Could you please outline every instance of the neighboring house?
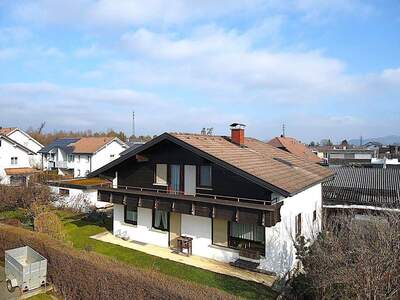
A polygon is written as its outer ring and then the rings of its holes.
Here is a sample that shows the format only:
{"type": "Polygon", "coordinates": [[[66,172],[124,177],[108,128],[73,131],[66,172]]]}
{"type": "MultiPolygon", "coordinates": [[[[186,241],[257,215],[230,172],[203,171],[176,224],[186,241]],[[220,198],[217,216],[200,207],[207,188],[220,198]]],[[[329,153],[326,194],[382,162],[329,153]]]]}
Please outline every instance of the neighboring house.
{"type": "Polygon", "coordinates": [[[5,135],[0,134],[0,184],[15,185],[26,184],[30,176],[34,174],[37,170],[31,167],[31,162],[32,158],[36,153],[5,135]]]}
{"type": "Polygon", "coordinates": [[[159,136],[90,174],[89,177],[101,176],[113,181],[113,188],[99,188],[99,200],[114,203],[114,235],[143,243],[153,244],[158,246],[176,248],[178,236],[188,236],[193,238],[192,244],[193,254],[237,265],[250,262],[254,270],[265,270],[283,274],[292,269],[296,263],[293,241],[299,234],[311,239],[314,233],[320,231],[322,203],[321,183],[334,174],[328,169],[307,161],[253,138],[244,138],[244,128],[232,128],[231,137],[188,134],[165,133],[159,136]]]}
{"type": "Polygon", "coordinates": [[[39,169],[41,165],[41,156],[39,150],[43,148],[43,145],[33,138],[28,134],[22,130],[16,127],[10,127],[6,128],[0,127],[0,134],[8,137],[18,143],[22,145],[34,153],[30,157],[30,167],[39,169]]]}
{"type": "Polygon", "coordinates": [[[63,207],[67,207],[86,212],[91,208],[106,208],[112,206],[112,203],[99,201],[97,196],[98,192],[97,190],[99,187],[110,186],[111,182],[107,180],[103,179],[95,178],[84,178],[82,179],[75,179],[56,181],[49,181],[48,184],[53,192],[58,195],[58,199],[56,205],[63,207]]]}
{"type": "Polygon", "coordinates": [[[328,217],[334,215],[338,212],[344,212],[349,211],[354,212],[358,215],[375,214],[381,211],[396,211],[400,212],[400,169],[396,168],[365,168],[343,167],[336,167],[331,169],[337,173],[333,179],[324,183],[322,187],[323,193],[323,205],[328,217]]]}
{"type": "Polygon", "coordinates": [[[58,169],[59,174],[66,175],[71,175],[74,177],[83,177],[95,170],[114,160],[120,156],[120,153],[127,149],[129,147],[118,138],[108,137],[83,137],[81,138],[65,138],[59,139],[50,144],[39,151],[42,155],[42,163],[43,169],[48,170],[58,169]]]}
{"type": "MultiPolygon", "coordinates": [[[[359,148],[352,148],[350,149],[346,148],[338,149],[334,147],[316,147],[314,150],[322,154],[323,157],[329,166],[337,166],[360,165],[370,165],[372,158],[376,157],[376,151],[374,150],[359,148]]],[[[319,158],[322,155],[318,154],[319,158]]]]}
{"type": "Polygon", "coordinates": [[[323,160],[319,157],[309,148],[305,145],[293,138],[284,136],[279,136],[281,137],[276,137],[270,140],[268,143],[270,145],[288,152],[299,157],[315,163],[321,163],[323,160]]]}

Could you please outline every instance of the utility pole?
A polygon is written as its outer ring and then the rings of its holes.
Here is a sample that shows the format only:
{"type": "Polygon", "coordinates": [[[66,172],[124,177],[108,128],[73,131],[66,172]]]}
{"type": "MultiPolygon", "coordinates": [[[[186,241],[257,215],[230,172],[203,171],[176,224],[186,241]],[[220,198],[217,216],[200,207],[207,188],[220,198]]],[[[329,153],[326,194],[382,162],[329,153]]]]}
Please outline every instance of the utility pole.
{"type": "Polygon", "coordinates": [[[135,138],[135,113],[133,110],[132,115],[132,139],[135,138]]]}

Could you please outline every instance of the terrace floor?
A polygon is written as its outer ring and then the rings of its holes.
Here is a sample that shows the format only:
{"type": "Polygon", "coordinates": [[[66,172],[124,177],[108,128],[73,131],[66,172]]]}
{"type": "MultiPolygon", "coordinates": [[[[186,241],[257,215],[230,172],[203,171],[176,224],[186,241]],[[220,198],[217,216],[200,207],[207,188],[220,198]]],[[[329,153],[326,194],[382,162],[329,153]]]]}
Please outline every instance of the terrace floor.
{"type": "Polygon", "coordinates": [[[193,255],[188,257],[182,254],[177,254],[170,249],[148,244],[139,243],[132,241],[125,241],[120,238],[116,237],[110,232],[104,232],[91,236],[92,239],[121,246],[143,252],[147,254],[167,259],[203,269],[217,273],[235,277],[245,280],[252,281],[263,284],[269,287],[271,287],[275,281],[276,277],[264,274],[254,272],[234,267],[229,264],[206,258],[193,255]]]}

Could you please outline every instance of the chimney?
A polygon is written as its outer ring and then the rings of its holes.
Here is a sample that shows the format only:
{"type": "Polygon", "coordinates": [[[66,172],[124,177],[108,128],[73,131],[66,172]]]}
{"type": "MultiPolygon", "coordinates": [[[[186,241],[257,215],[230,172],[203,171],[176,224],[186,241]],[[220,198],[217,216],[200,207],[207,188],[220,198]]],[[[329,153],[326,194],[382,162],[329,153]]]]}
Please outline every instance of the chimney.
{"type": "Polygon", "coordinates": [[[231,141],[236,144],[240,146],[243,146],[244,144],[244,134],[245,130],[244,129],[245,125],[243,124],[238,123],[234,123],[230,125],[231,129],[231,141]]]}

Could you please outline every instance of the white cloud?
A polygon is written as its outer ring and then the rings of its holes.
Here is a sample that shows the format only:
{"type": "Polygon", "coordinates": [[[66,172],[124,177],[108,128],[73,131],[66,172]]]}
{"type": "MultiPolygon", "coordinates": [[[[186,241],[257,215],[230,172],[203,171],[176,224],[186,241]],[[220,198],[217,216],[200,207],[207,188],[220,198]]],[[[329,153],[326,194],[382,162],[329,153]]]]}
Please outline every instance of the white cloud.
{"type": "Polygon", "coordinates": [[[93,129],[104,130],[110,128],[129,131],[131,124],[131,111],[136,110],[138,134],[150,134],[161,133],[165,131],[182,131],[199,132],[203,126],[222,128],[224,131],[229,123],[240,118],[244,119],[243,115],[231,114],[208,107],[193,105],[174,99],[162,99],[155,94],[127,89],[75,88],[66,87],[45,82],[41,83],[17,83],[0,85],[0,107],[2,107],[2,125],[18,126],[24,128],[31,126],[36,126],[45,120],[49,128],[66,130],[75,129],[81,130],[86,129],[93,129]],[[197,117],[200,115],[207,115],[207,120],[197,117]]]}
{"type": "Polygon", "coordinates": [[[24,2],[18,5],[14,12],[15,17],[29,22],[40,23],[69,24],[75,26],[97,26],[114,27],[138,25],[173,25],[185,23],[192,23],[233,15],[240,16],[255,15],[259,14],[266,15],[285,13],[286,14],[300,14],[306,19],[318,19],[325,22],[327,16],[335,14],[351,14],[356,16],[366,14],[373,10],[370,6],[359,0],[239,0],[235,1],[227,0],[171,0],[167,1],[163,0],[81,0],[72,1],[38,0],[34,2],[24,2]]]}
{"type": "Polygon", "coordinates": [[[310,101],[349,91],[355,88],[353,80],[345,74],[345,64],[339,60],[325,56],[320,51],[274,51],[267,48],[258,48],[254,46],[254,31],[250,30],[243,33],[235,31],[227,31],[221,28],[213,27],[202,27],[186,38],[179,38],[165,34],[155,33],[145,29],[140,29],[134,32],[124,34],[121,39],[123,45],[131,55],[131,59],[112,63],[105,66],[107,72],[124,74],[124,78],[129,79],[133,82],[150,85],[163,85],[174,86],[210,92],[215,96],[222,96],[231,100],[240,99],[262,101],[310,101]]]}

